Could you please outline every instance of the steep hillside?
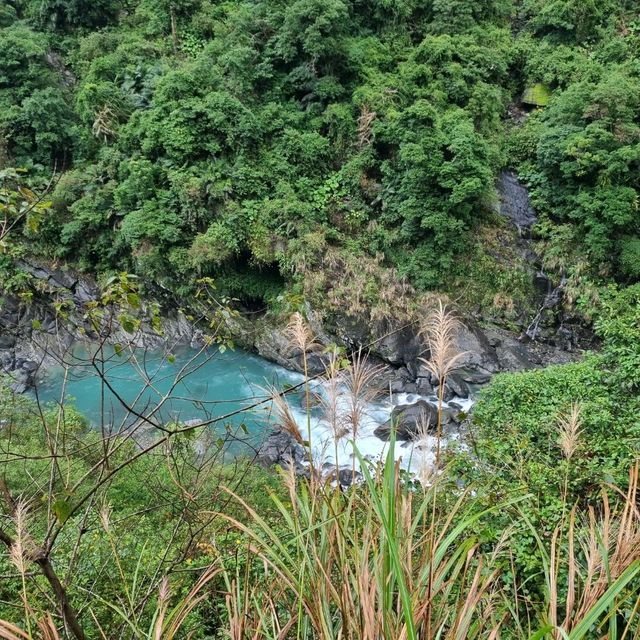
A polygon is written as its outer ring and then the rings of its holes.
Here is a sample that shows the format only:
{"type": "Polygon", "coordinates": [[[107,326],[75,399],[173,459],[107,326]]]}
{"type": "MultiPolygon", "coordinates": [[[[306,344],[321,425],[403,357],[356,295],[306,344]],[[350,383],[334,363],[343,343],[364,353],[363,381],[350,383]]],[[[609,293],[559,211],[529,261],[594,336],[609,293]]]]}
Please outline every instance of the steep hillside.
{"type": "MultiPolygon", "coordinates": [[[[323,270],[329,255],[340,261],[373,258],[420,290],[443,290],[490,317],[526,328],[535,316],[541,298],[531,283],[532,271],[544,271],[552,287],[562,283],[566,302],[582,301],[587,313],[603,283],[629,284],[640,278],[640,23],[632,0],[486,0],[381,1],[338,0],[252,1],[167,0],[13,0],[4,2],[0,16],[0,165],[25,167],[27,184],[42,192],[54,174],[50,195],[53,205],[37,229],[23,229],[25,249],[99,275],[125,269],[181,294],[190,294],[197,276],[213,276],[220,290],[255,308],[299,294],[310,276],[323,270]],[[519,252],[517,236],[496,213],[496,181],[502,170],[514,170],[529,189],[539,221],[533,227],[534,252],[519,252]]],[[[9,276],[14,267],[4,260],[5,282],[22,283],[9,276]]]]}

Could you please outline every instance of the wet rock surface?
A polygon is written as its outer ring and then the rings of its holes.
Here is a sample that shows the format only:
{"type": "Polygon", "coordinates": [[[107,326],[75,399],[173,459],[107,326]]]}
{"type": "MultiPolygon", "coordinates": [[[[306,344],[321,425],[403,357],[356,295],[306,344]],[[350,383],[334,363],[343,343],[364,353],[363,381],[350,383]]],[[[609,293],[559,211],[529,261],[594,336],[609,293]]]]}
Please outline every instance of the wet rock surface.
{"type": "MultiPolygon", "coordinates": [[[[384,325],[374,329],[351,318],[334,318],[332,322],[321,324],[311,312],[310,317],[315,318],[314,332],[317,344],[306,354],[309,373],[313,375],[324,372],[327,357],[324,348],[331,344],[341,345],[349,352],[356,352],[361,348],[369,351],[371,362],[385,366],[378,378],[377,384],[380,397],[403,393],[427,396],[434,395],[439,382],[425,365],[424,360],[430,356],[418,334],[417,324],[394,332],[393,325],[384,325]]],[[[455,338],[456,350],[461,353],[455,372],[449,376],[445,389],[445,399],[470,397],[470,386],[486,385],[496,373],[515,372],[575,360],[581,353],[576,349],[566,350],[557,345],[531,340],[497,327],[481,327],[474,319],[466,317],[461,321],[455,338]]],[[[291,370],[302,371],[302,352],[293,350],[283,328],[274,326],[274,319],[264,318],[252,323],[240,319],[234,330],[239,345],[291,370]]]]}
{"type": "MultiPolygon", "coordinates": [[[[32,299],[27,301],[12,295],[0,296],[0,370],[9,376],[11,387],[18,392],[23,392],[32,387],[39,371],[58,364],[74,342],[95,340],[99,338],[86,318],[87,304],[97,299],[99,292],[97,284],[85,274],[40,263],[31,263],[21,259],[17,266],[33,277],[38,283],[32,299]],[[64,311],[58,314],[54,303],[64,303],[64,311]]],[[[152,348],[178,344],[195,344],[202,334],[181,313],[173,313],[162,320],[163,336],[157,335],[148,323],[143,322],[140,330],[133,336],[123,331],[118,322],[110,322],[108,342],[132,342],[137,346],[152,348]]]]}
{"type": "MultiPolygon", "coordinates": [[[[309,375],[323,374],[328,358],[324,348],[331,343],[341,344],[349,350],[357,351],[360,345],[370,344],[371,360],[386,365],[386,371],[380,380],[380,393],[406,393],[433,394],[438,382],[425,366],[422,358],[428,357],[414,327],[404,327],[391,338],[392,328],[384,327],[382,340],[375,331],[368,334],[358,331],[355,337],[345,332],[345,326],[323,327],[321,336],[304,356],[299,349],[293,349],[283,328],[274,326],[266,319],[251,323],[241,320],[237,322],[237,343],[288,369],[303,372],[305,358],[309,375]]],[[[72,274],[37,266],[31,271],[58,291],[64,291],[76,309],[62,321],[57,317],[49,299],[36,299],[28,304],[14,297],[5,297],[0,308],[0,365],[5,372],[15,372],[16,388],[22,390],[29,387],[39,366],[55,364],[57,355],[76,341],[91,338],[91,329],[83,319],[86,302],[96,299],[97,286],[72,274]]],[[[455,396],[468,397],[470,385],[486,384],[494,374],[503,371],[518,371],[572,360],[578,354],[532,340],[521,341],[512,333],[496,328],[481,328],[474,320],[466,319],[456,334],[456,349],[463,354],[458,364],[458,371],[449,378],[445,392],[445,400],[455,396]]],[[[142,347],[158,348],[168,343],[197,345],[200,333],[182,314],[163,319],[163,337],[145,330],[136,338],[142,347]]],[[[129,340],[132,336],[120,335],[115,330],[112,340],[129,340]]]]}
{"type": "Polygon", "coordinates": [[[499,209],[500,214],[507,218],[514,224],[521,234],[532,226],[537,220],[537,216],[530,202],[529,194],[527,190],[521,183],[513,172],[505,171],[499,175],[496,187],[499,195],[499,209]]]}
{"type": "Polygon", "coordinates": [[[295,439],[292,435],[280,427],[276,427],[270,431],[258,450],[256,457],[256,461],[260,464],[267,467],[277,465],[285,467],[292,465],[297,473],[302,473],[305,471],[304,462],[307,459],[308,455],[304,447],[299,443],[295,439]]]}
{"type": "MultiPolygon", "coordinates": [[[[554,279],[544,271],[541,259],[534,250],[532,228],[537,221],[537,215],[531,204],[529,193],[513,171],[504,171],[499,176],[495,187],[499,198],[495,211],[509,221],[518,232],[518,238],[515,248],[529,271],[533,287],[538,295],[538,301],[531,303],[537,305],[538,311],[522,327],[521,340],[542,342],[565,351],[572,351],[593,347],[594,336],[581,318],[566,310],[565,299],[566,276],[561,274],[554,279]]],[[[516,354],[503,353],[501,367],[508,370],[510,366],[518,369],[523,368],[524,360],[516,354]]]]}
{"type": "Polygon", "coordinates": [[[462,377],[462,376],[456,373],[452,373],[447,377],[446,382],[446,387],[448,387],[453,395],[464,399],[468,398],[470,394],[469,386],[462,377]]]}
{"type": "MultiPolygon", "coordinates": [[[[413,403],[394,406],[389,421],[381,425],[374,431],[374,435],[384,441],[390,440],[392,429],[395,429],[397,440],[403,442],[414,440],[424,433],[435,433],[438,425],[438,410],[436,405],[423,399],[421,399],[413,403]]],[[[447,407],[442,411],[441,422],[441,427],[461,422],[464,417],[459,410],[453,407],[447,407]]]]}

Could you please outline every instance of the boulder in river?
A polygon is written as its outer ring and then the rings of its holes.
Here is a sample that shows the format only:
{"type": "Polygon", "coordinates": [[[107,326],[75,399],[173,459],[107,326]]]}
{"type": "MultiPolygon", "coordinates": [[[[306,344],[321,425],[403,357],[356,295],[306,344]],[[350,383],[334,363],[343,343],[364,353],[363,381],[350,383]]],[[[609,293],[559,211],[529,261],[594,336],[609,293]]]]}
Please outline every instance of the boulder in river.
{"type": "Polygon", "coordinates": [[[434,394],[435,390],[428,377],[418,377],[416,381],[416,392],[422,395],[428,396],[434,394]]]}
{"type": "Polygon", "coordinates": [[[347,488],[354,484],[359,484],[362,480],[362,474],[358,471],[352,468],[341,468],[337,469],[331,465],[326,465],[323,476],[330,482],[336,482],[343,488],[347,488]]]}
{"type": "Polygon", "coordinates": [[[263,466],[267,467],[276,465],[280,465],[284,466],[292,464],[298,473],[302,472],[303,462],[307,456],[306,450],[285,430],[278,427],[272,430],[261,445],[256,458],[256,461],[263,466]]]}
{"type": "Polygon", "coordinates": [[[417,337],[410,327],[406,327],[401,330],[384,335],[374,346],[374,352],[384,361],[395,366],[413,364],[416,360],[421,351],[417,337]]]}
{"type": "MultiPolygon", "coordinates": [[[[422,399],[414,403],[395,406],[389,420],[375,429],[374,435],[382,440],[389,441],[392,428],[396,428],[396,439],[401,442],[415,439],[419,434],[422,428],[426,425],[428,431],[432,433],[436,431],[438,420],[438,410],[436,406],[422,399]]],[[[442,415],[442,426],[456,422],[457,411],[444,408],[442,415]]]]}
{"type": "Polygon", "coordinates": [[[464,380],[462,376],[456,373],[451,373],[446,379],[446,385],[450,390],[454,396],[461,398],[469,398],[469,388],[467,384],[464,380]]]}

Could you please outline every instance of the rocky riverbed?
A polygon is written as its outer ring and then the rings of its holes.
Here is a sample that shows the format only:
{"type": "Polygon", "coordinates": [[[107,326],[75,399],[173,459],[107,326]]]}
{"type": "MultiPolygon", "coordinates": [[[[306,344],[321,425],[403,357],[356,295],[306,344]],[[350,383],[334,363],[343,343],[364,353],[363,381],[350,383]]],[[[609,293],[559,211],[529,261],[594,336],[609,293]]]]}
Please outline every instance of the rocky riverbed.
{"type": "MultiPolygon", "coordinates": [[[[86,318],[87,305],[98,297],[98,287],[89,277],[70,270],[55,269],[45,264],[24,262],[21,266],[36,280],[38,293],[29,301],[5,295],[0,310],[0,367],[11,377],[14,390],[23,392],[32,386],[39,372],[58,362],[70,345],[80,341],[89,342],[107,338],[111,342],[133,341],[139,348],[169,349],[178,344],[197,344],[203,333],[180,312],[164,311],[161,336],[144,321],[134,337],[127,335],[117,323],[111,323],[105,336],[97,335],[86,318]],[[64,317],[57,310],[62,300],[65,308],[64,317]]],[[[314,345],[304,357],[311,375],[323,373],[326,362],[325,348],[336,343],[351,353],[365,347],[371,361],[384,367],[375,382],[379,396],[387,399],[372,408],[372,414],[358,436],[358,447],[372,457],[383,450],[382,443],[388,440],[392,423],[396,426],[399,452],[406,459],[418,456],[430,461],[434,446],[432,433],[421,433],[420,424],[436,425],[435,391],[438,383],[423,361],[430,356],[419,334],[419,321],[398,325],[392,320],[373,326],[357,318],[333,314],[329,320],[308,305],[305,314],[315,335],[314,345]]],[[[476,392],[497,373],[518,371],[571,361],[579,356],[579,350],[531,339],[525,334],[519,336],[496,326],[481,326],[477,321],[458,312],[460,322],[456,337],[456,349],[462,353],[456,372],[448,377],[444,391],[445,408],[442,419],[445,438],[457,438],[476,392]]],[[[292,349],[283,325],[284,321],[267,314],[249,319],[241,315],[230,320],[229,329],[238,345],[290,370],[303,371],[303,353],[292,349]]],[[[317,438],[322,441],[324,450],[314,454],[329,474],[338,473],[340,478],[352,468],[353,452],[347,438],[334,439],[322,417],[315,417],[314,427],[317,438]],[[336,441],[341,449],[340,460],[335,460],[336,441]]],[[[304,473],[308,452],[277,427],[266,436],[257,458],[264,464],[281,464],[293,461],[300,473],[304,473]]]]}
{"type": "MultiPolygon", "coordinates": [[[[355,439],[360,453],[370,452],[371,460],[384,451],[383,443],[389,440],[392,424],[396,430],[396,459],[402,459],[404,468],[433,465],[436,442],[434,431],[438,421],[436,397],[438,382],[421,359],[429,356],[415,328],[409,327],[396,332],[384,332],[377,340],[375,334],[367,336],[367,344],[371,344],[370,357],[375,363],[384,365],[383,372],[378,376],[377,384],[380,397],[387,398],[381,411],[367,420],[355,439]],[[430,425],[425,433],[424,425],[430,425]]],[[[514,335],[498,328],[481,328],[469,319],[460,324],[456,339],[458,350],[464,353],[455,372],[448,376],[444,389],[444,405],[441,420],[444,443],[460,440],[463,430],[477,392],[497,373],[514,372],[571,361],[579,355],[546,344],[530,341],[521,341],[514,335]]],[[[276,427],[266,438],[259,455],[262,464],[293,464],[299,473],[305,473],[308,452],[289,435],[276,427]]],[[[353,458],[353,451],[349,435],[339,440],[340,450],[336,473],[336,457],[333,452],[335,438],[328,424],[323,430],[320,419],[314,425],[314,432],[319,432],[326,449],[315,458],[325,461],[322,465],[327,475],[339,473],[339,482],[350,480],[353,458]]],[[[253,344],[260,351],[289,369],[301,370],[301,354],[291,354],[284,348],[285,338],[279,330],[268,326],[262,328],[254,324],[251,329],[257,332],[257,339],[253,344]]],[[[312,360],[314,371],[322,369],[322,351],[317,349],[312,360]]],[[[343,345],[357,349],[358,343],[348,334],[342,333],[343,345]]],[[[325,340],[336,339],[336,333],[328,333],[325,328],[325,340]]]]}
{"type": "MultiPolygon", "coordinates": [[[[69,270],[54,269],[42,264],[22,263],[38,282],[39,294],[29,301],[10,296],[3,297],[0,312],[0,367],[12,376],[16,390],[23,391],[31,385],[36,371],[51,364],[73,342],[99,339],[86,320],[86,304],[94,300],[98,294],[96,283],[86,276],[69,270]],[[67,304],[64,319],[55,309],[62,299],[67,304]]],[[[329,323],[308,306],[306,314],[316,337],[312,351],[306,355],[311,374],[323,372],[325,361],[322,352],[325,346],[335,343],[353,351],[364,345],[373,359],[386,365],[385,384],[391,392],[430,394],[435,382],[420,359],[427,357],[418,335],[418,324],[396,328],[392,319],[379,327],[371,327],[355,318],[334,316],[329,323]]],[[[461,317],[462,322],[456,338],[458,350],[465,354],[459,363],[459,372],[450,380],[448,393],[465,397],[465,385],[486,384],[496,372],[517,371],[573,360],[580,352],[521,337],[497,327],[481,327],[474,319],[461,317]]],[[[281,320],[265,315],[249,320],[241,316],[230,321],[230,330],[237,344],[291,370],[302,371],[302,353],[292,351],[281,320]]],[[[108,341],[115,342],[133,339],[139,347],[158,348],[165,345],[197,342],[203,333],[180,313],[166,312],[163,318],[162,336],[143,325],[133,338],[123,333],[120,327],[112,325],[108,341]]]]}

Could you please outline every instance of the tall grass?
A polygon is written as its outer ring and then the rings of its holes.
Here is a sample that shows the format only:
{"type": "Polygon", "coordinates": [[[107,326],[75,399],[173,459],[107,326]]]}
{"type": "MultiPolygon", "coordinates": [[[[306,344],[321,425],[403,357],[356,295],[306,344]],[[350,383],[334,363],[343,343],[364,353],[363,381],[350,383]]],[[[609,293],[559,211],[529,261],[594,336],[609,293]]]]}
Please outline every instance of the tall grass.
{"type": "Polygon", "coordinates": [[[395,445],[392,441],[385,465],[371,473],[362,459],[365,483],[356,490],[342,492],[318,483],[311,484],[288,477],[289,502],[276,501],[282,524],[275,528],[238,497],[249,517],[249,524],[220,514],[249,539],[252,552],[264,562],[264,578],[258,586],[247,582],[239,586],[252,606],[250,611],[244,611],[244,635],[232,635],[233,640],[248,637],[274,638],[295,637],[273,633],[274,629],[297,628],[296,638],[377,640],[381,638],[423,638],[427,623],[427,595],[431,565],[434,577],[432,593],[437,606],[431,608],[433,629],[450,630],[457,638],[481,638],[496,633],[500,623],[492,603],[496,579],[495,554],[480,556],[472,528],[482,514],[462,515],[463,498],[446,518],[426,524],[424,516],[431,503],[422,494],[404,486],[393,458],[395,445]],[[292,616],[302,616],[302,620],[292,621],[292,616]]]}
{"type": "MultiPolygon", "coordinates": [[[[437,448],[434,469],[420,469],[421,488],[406,480],[395,460],[395,439],[393,433],[385,462],[375,467],[362,458],[353,446],[365,481],[344,493],[327,483],[298,480],[290,469],[283,473],[290,501],[274,500],[281,522],[275,527],[237,496],[233,496],[246,511],[246,521],[219,514],[248,539],[251,553],[263,564],[262,580],[227,576],[232,588],[229,635],[234,640],[249,638],[295,638],[299,640],[418,640],[492,638],[539,638],[628,637],[637,637],[640,581],[640,517],[636,504],[639,469],[632,470],[628,491],[620,496],[618,511],[611,508],[606,492],[599,512],[592,506],[584,515],[571,508],[569,520],[562,519],[550,542],[537,537],[546,586],[542,601],[534,602],[501,578],[504,570],[510,567],[510,551],[519,520],[528,523],[526,512],[517,505],[528,497],[523,495],[478,513],[470,491],[460,491],[453,507],[442,510],[438,494],[442,489],[438,477],[444,386],[462,355],[455,350],[456,322],[441,303],[426,319],[423,330],[430,356],[424,363],[438,381],[437,448]],[[513,521],[492,544],[478,538],[481,520],[512,510],[513,521]]],[[[350,434],[357,442],[358,424],[362,418],[357,399],[366,395],[366,368],[361,355],[352,363],[351,388],[354,400],[350,429],[338,424],[335,397],[335,375],[329,375],[327,414],[336,434],[350,434]]],[[[568,464],[580,445],[581,425],[580,406],[576,404],[558,423],[558,443],[568,464]]],[[[566,505],[566,485],[562,498],[566,505]]]]}
{"type": "MultiPolygon", "coordinates": [[[[287,501],[273,497],[281,521],[275,526],[240,498],[229,492],[248,515],[246,522],[225,514],[218,514],[247,539],[249,552],[262,568],[260,577],[216,562],[203,572],[189,593],[172,605],[168,581],[160,587],[155,610],[145,624],[115,603],[111,607],[129,620],[130,638],[170,640],[188,636],[188,615],[210,599],[226,609],[227,622],[220,636],[235,640],[259,639],[272,640],[436,640],[553,638],[575,640],[586,638],[633,639],[640,635],[640,514],[638,508],[638,466],[631,471],[628,491],[603,493],[601,509],[570,510],[568,533],[558,529],[548,544],[539,538],[540,554],[546,558],[546,594],[541,603],[521,599],[518,605],[501,578],[513,539],[509,529],[494,544],[481,543],[476,533],[479,524],[498,510],[512,510],[516,519],[520,497],[480,512],[469,509],[468,492],[461,492],[453,508],[431,520],[430,486],[422,490],[404,481],[398,465],[393,460],[393,440],[385,463],[370,470],[363,460],[364,484],[345,493],[329,485],[296,478],[291,469],[281,472],[289,493],[287,501]],[[619,504],[613,508],[610,494],[620,496],[619,504]]],[[[30,629],[21,629],[8,622],[0,623],[0,637],[6,640],[59,639],[52,616],[44,616],[30,629]]],[[[96,625],[99,638],[111,640],[109,630],[96,625]]]]}
{"type": "MultiPolygon", "coordinates": [[[[464,354],[457,350],[455,339],[459,324],[455,317],[449,313],[440,299],[437,306],[427,316],[421,327],[421,333],[426,339],[429,354],[429,358],[421,358],[427,369],[438,381],[437,395],[438,403],[436,435],[435,467],[432,471],[435,481],[439,470],[441,453],[442,421],[445,387],[448,376],[452,373],[464,354]]],[[[427,637],[431,637],[433,629],[431,625],[431,610],[434,605],[434,563],[430,561],[427,598],[427,627],[425,631],[427,637]]],[[[434,482],[431,499],[432,510],[431,519],[435,521],[438,483],[434,482]]],[[[431,540],[431,548],[435,548],[435,528],[430,530],[431,540]]]]}
{"type": "MultiPolygon", "coordinates": [[[[567,481],[562,492],[563,516],[552,536],[544,537],[529,520],[523,495],[502,501],[489,508],[479,508],[471,488],[461,489],[449,481],[440,456],[441,414],[437,426],[438,449],[433,469],[420,469],[417,478],[408,478],[395,460],[396,444],[393,429],[385,460],[373,464],[358,453],[357,435],[377,372],[360,353],[346,369],[330,357],[324,409],[336,437],[350,438],[363,481],[345,490],[319,469],[311,469],[308,479],[296,477],[293,465],[280,471],[287,498],[272,496],[275,513],[267,517],[231,490],[225,490],[238,509],[213,514],[247,542],[247,559],[234,563],[222,555],[201,573],[186,596],[173,600],[168,578],[151,599],[139,589],[136,575],[129,579],[118,559],[117,541],[111,537],[108,509],[101,510],[101,522],[113,552],[113,579],[121,581],[123,596],[115,602],[100,601],[124,621],[130,638],[167,640],[191,636],[191,615],[203,606],[224,611],[217,637],[233,640],[384,640],[565,639],[602,638],[628,640],[640,638],[640,510],[638,506],[639,466],[630,471],[628,488],[604,487],[600,505],[582,508],[567,504],[567,481]],[[539,564],[544,568],[539,597],[532,597],[516,579],[505,579],[505,572],[514,572],[511,550],[523,528],[536,540],[539,564]],[[490,536],[483,534],[485,524],[503,520],[508,513],[512,523],[490,536]],[[350,391],[351,401],[345,412],[338,408],[338,396],[344,386],[350,391]]],[[[425,334],[431,357],[427,365],[438,380],[439,414],[443,409],[444,384],[460,357],[453,348],[456,324],[440,305],[425,323],[425,334]]],[[[53,617],[32,612],[26,587],[22,590],[26,629],[0,621],[0,637],[6,640],[57,639],[64,634],[53,617]]],[[[576,404],[558,420],[558,444],[568,465],[581,444],[581,407],[576,404]]],[[[14,511],[16,538],[12,551],[13,563],[25,583],[30,556],[27,510],[21,507],[14,511]]],[[[274,408],[283,426],[299,444],[311,445],[302,435],[286,400],[273,389],[274,408]]],[[[313,339],[300,316],[289,326],[296,347],[303,355],[313,339]]],[[[110,640],[110,632],[93,616],[95,637],[110,640]]],[[[310,413],[310,396],[307,384],[304,403],[310,413]]]]}
{"type": "Polygon", "coordinates": [[[508,566],[509,548],[515,542],[509,529],[493,545],[481,544],[476,534],[480,522],[496,511],[517,510],[518,497],[481,512],[468,509],[468,493],[462,492],[453,508],[431,520],[431,486],[420,492],[403,481],[398,465],[393,461],[393,442],[384,466],[371,471],[364,465],[365,484],[347,493],[288,477],[289,502],[275,501],[282,522],[275,528],[249,505],[237,498],[249,517],[248,524],[221,514],[230,524],[247,537],[252,554],[264,564],[263,580],[232,578],[235,607],[230,608],[229,637],[235,640],[250,638],[285,638],[333,640],[409,640],[497,638],[502,634],[514,638],[638,638],[640,571],[640,519],[636,505],[638,468],[632,472],[630,487],[616,512],[604,497],[600,517],[592,507],[583,523],[574,509],[566,541],[559,529],[547,545],[540,539],[540,553],[547,557],[546,596],[542,602],[527,601],[523,596],[514,608],[511,588],[502,581],[502,571],[508,566]]]}
{"type": "Polygon", "coordinates": [[[626,609],[632,601],[621,596],[630,585],[637,592],[640,587],[640,513],[638,509],[638,490],[639,468],[637,464],[630,472],[628,489],[614,511],[606,491],[602,496],[602,508],[598,517],[594,508],[589,508],[586,514],[578,514],[576,508],[572,510],[564,549],[561,530],[557,529],[552,539],[548,580],[549,596],[549,622],[558,638],[568,635],[573,640],[588,637],[594,627],[602,627],[604,636],[610,638],[639,637],[638,610],[640,599],[636,598],[631,610],[626,609]],[[564,592],[564,607],[559,606],[564,592]],[[559,585],[566,585],[562,592],[559,585]]]}

